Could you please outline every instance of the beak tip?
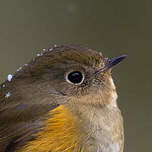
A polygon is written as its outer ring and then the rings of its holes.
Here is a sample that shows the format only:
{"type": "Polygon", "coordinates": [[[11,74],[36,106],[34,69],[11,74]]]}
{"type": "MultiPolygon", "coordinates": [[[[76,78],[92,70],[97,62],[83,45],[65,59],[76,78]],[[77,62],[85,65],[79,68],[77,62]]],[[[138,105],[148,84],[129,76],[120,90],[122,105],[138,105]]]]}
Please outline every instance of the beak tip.
{"type": "Polygon", "coordinates": [[[119,57],[125,58],[129,55],[124,54],[119,57]]]}
{"type": "Polygon", "coordinates": [[[116,65],[117,64],[127,57],[127,55],[123,54],[125,55],[118,56],[111,59],[109,61],[111,64],[116,65]]]}
{"type": "Polygon", "coordinates": [[[116,61],[117,60],[120,62],[126,58],[128,56],[124,54],[125,55],[123,55],[116,57],[116,61]]]}
{"type": "Polygon", "coordinates": [[[108,64],[105,66],[104,71],[105,71],[111,68],[119,63],[127,57],[128,56],[124,54],[124,55],[119,56],[109,59],[108,64]]]}

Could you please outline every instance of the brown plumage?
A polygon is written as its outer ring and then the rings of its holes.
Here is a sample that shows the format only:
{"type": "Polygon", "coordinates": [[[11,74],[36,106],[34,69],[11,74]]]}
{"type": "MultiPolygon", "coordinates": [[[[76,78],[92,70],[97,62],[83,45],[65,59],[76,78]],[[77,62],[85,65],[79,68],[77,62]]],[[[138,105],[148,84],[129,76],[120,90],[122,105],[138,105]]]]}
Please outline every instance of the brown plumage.
{"type": "MultiPolygon", "coordinates": [[[[117,94],[111,76],[111,67],[121,61],[125,56],[112,60],[108,60],[104,58],[95,51],[89,49],[76,46],[59,46],[51,49],[38,56],[19,70],[13,75],[12,79],[1,84],[0,91],[0,152],[61,152],[123,152],[123,124],[121,114],[116,103],[117,94]],[[69,80],[69,74],[74,71],[75,72],[73,76],[78,75],[83,78],[81,82],[73,84],[69,80]]],[[[78,81],[80,78],[74,81],[78,81]]]]}

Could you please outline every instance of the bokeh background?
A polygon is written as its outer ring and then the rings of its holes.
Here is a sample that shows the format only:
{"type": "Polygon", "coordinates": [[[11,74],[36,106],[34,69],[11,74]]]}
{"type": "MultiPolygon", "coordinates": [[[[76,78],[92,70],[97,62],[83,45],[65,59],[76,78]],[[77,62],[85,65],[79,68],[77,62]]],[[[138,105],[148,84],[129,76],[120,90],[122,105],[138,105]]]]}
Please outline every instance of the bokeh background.
{"type": "Polygon", "coordinates": [[[151,152],[152,150],[152,102],[152,79],[152,30],[152,0],[146,0],[142,1],[134,0],[128,0],[124,1],[120,0],[53,0],[12,0],[14,1],[6,0],[4,1],[0,0],[0,80],[1,82],[6,79],[7,75],[14,72],[19,67],[27,62],[44,48],[48,48],[55,44],[71,44],[84,46],[98,50],[103,52],[104,56],[111,57],[127,53],[128,57],[123,63],[113,70],[113,75],[119,96],[118,102],[124,116],[125,134],[125,152],[151,152]]]}

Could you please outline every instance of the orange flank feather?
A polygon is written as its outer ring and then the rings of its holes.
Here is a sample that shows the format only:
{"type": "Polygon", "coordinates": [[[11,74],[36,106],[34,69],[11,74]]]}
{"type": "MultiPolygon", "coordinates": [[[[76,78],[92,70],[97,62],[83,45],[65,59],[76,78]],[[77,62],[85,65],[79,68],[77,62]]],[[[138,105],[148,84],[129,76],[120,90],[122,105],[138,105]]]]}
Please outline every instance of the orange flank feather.
{"type": "Polygon", "coordinates": [[[33,141],[28,142],[25,146],[18,150],[17,152],[85,152],[84,148],[82,145],[82,137],[81,139],[82,133],[81,133],[80,132],[79,126],[75,125],[80,123],[76,123],[77,119],[67,107],[63,106],[60,106],[55,109],[49,112],[49,119],[45,121],[46,126],[42,129],[43,130],[35,135],[35,140],[33,141]]]}

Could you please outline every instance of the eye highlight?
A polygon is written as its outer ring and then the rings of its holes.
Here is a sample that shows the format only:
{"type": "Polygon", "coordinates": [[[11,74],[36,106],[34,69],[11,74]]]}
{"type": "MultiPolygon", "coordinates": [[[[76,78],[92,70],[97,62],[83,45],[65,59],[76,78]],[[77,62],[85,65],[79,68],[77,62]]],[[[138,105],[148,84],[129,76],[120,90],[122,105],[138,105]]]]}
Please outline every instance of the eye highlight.
{"type": "Polygon", "coordinates": [[[74,84],[81,84],[82,83],[84,79],[84,75],[79,71],[73,71],[69,73],[68,73],[66,77],[67,82],[74,84]]]}

